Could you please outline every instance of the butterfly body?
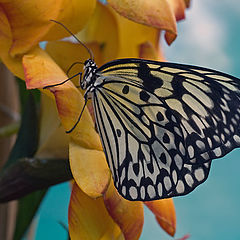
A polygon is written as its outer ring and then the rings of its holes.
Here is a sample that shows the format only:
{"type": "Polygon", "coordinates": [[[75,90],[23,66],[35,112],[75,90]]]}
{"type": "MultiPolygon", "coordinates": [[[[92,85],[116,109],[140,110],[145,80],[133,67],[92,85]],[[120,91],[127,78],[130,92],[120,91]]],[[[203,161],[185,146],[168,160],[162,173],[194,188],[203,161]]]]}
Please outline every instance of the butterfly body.
{"type": "Polygon", "coordinates": [[[239,128],[240,110],[240,80],[224,73],[200,67],[139,59],[121,59],[112,61],[98,68],[92,59],[85,61],[85,70],[81,84],[81,88],[86,89],[85,98],[92,98],[97,127],[108,163],[112,173],[114,183],[120,194],[127,199],[146,201],[187,194],[207,179],[212,159],[221,157],[240,145],[240,132],[239,128]]]}

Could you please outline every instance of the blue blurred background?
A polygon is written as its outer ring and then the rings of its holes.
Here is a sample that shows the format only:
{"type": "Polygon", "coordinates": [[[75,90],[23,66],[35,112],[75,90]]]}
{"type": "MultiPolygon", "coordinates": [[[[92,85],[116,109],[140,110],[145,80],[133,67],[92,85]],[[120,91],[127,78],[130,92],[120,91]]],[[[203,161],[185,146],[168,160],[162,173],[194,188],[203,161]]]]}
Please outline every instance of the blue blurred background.
{"type": "MultiPolygon", "coordinates": [[[[164,52],[168,61],[202,66],[219,70],[240,77],[240,7],[239,0],[192,0],[190,9],[186,11],[186,21],[182,21],[178,23],[178,36],[174,43],[169,47],[164,43],[164,52]]],[[[208,180],[187,196],[179,197],[174,199],[177,216],[177,226],[176,239],[181,237],[186,234],[191,234],[190,239],[198,240],[209,239],[240,239],[240,226],[239,222],[240,210],[240,177],[240,149],[236,149],[223,158],[213,161],[211,171],[208,180]]],[[[69,184],[65,183],[52,188],[48,193],[41,206],[37,217],[35,221],[38,226],[36,232],[36,240],[49,239],[67,240],[67,235],[66,230],[61,226],[60,222],[67,226],[67,209],[70,196],[69,184]]],[[[141,240],[168,240],[172,239],[159,227],[150,211],[145,208],[145,222],[141,240]]]]}

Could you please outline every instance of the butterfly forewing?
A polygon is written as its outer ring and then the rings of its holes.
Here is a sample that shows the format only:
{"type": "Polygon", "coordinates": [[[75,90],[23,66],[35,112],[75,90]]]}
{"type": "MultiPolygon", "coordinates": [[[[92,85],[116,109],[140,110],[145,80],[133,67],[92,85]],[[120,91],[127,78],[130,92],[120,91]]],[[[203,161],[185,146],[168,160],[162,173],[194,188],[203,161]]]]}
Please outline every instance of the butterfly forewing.
{"type": "Polygon", "coordinates": [[[179,64],[163,63],[138,59],[123,59],[110,62],[98,69],[96,82],[102,82],[93,90],[93,100],[97,125],[106,155],[113,177],[115,185],[121,195],[130,200],[139,200],[146,201],[186,194],[207,179],[212,159],[222,156],[240,144],[239,129],[240,110],[239,89],[239,79],[212,70],[179,64]]]}

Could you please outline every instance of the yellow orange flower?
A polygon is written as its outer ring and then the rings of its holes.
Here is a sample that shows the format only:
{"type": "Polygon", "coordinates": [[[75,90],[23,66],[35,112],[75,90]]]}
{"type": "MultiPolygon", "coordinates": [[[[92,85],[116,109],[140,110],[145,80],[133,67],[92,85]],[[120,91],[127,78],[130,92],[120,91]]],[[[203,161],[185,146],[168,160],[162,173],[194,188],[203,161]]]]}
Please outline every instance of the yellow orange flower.
{"type": "Polygon", "coordinates": [[[58,20],[64,23],[72,22],[71,23],[73,33],[79,31],[89,19],[95,7],[95,0],[88,1],[88,3],[75,0],[70,3],[66,0],[56,1],[53,0],[40,2],[35,0],[31,1],[16,1],[0,1],[0,16],[1,20],[0,33],[0,45],[1,51],[0,56],[3,62],[14,74],[24,79],[24,75],[21,61],[24,54],[32,51],[37,46],[40,41],[58,39],[67,36],[68,34],[60,28],[56,27],[54,23],[48,20],[53,19],[58,20]]]}
{"type": "Polygon", "coordinates": [[[172,199],[162,199],[164,200],[159,200],[145,203],[148,208],[155,214],[156,219],[160,225],[169,235],[174,236],[176,229],[176,220],[174,204],[172,199]]]}
{"type": "Polygon", "coordinates": [[[112,239],[124,239],[120,229],[117,225],[109,215],[107,211],[102,198],[95,199],[91,198],[87,195],[74,183],[71,198],[71,203],[69,207],[69,228],[71,239],[99,239],[103,240],[112,239]]]}
{"type": "Polygon", "coordinates": [[[113,184],[112,180],[111,183],[108,188],[104,195],[104,202],[109,214],[112,218],[118,225],[122,231],[122,232],[124,236],[125,240],[129,239],[130,240],[136,240],[140,237],[143,225],[143,204],[140,202],[134,202],[134,203],[127,200],[126,200],[119,195],[113,184]]]}
{"type": "MultiPolygon", "coordinates": [[[[118,15],[113,9],[108,6],[98,3],[94,0],[86,1],[75,0],[70,2],[66,0],[42,2],[34,1],[0,1],[0,18],[2,23],[0,27],[0,57],[7,67],[17,76],[25,80],[28,89],[39,88],[45,96],[43,107],[48,108],[53,107],[53,98],[55,100],[59,118],[55,121],[62,124],[60,135],[64,135],[62,127],[67,131],[74,126],[84,105],[83,93],[74,86],[79,84],[77,77],[71,81],[42,90],[44,86],[60,83],[67,79],[66,72],[72,63],[78,61],[82,62],[88,58],[88,53],[84,47],[70,41],[55,41],[69,35],[65,30],[48,20],[53,19],[61,22],[68,26],[73,33],[80,32],[76,35],[93,51],[97,64],[102,64],[113,59],[127,57],[135,57],[164,60],[163,55],[159,47],[159,38],[160,30],[166,30],[165,37],[169,45],[177,36],[176,21],[183,18],[186,6],[183,0],[174,1],[168,0],[148,1],[139,1],[139,6],[133,0],[123,1],[108,1],[110,5],[123,16],[118,15]],[[48,41],[45,50],[39,47],[39,41],[48,41]]],[[[71,168],[75,181],[72,192],[69,208],[69,228],[71,239],[140,239],[143,223],[143,202],[129,202],[120,196],[113,185],[110,174],[97,132],[91,114],[91,106],[89,105],[90,112],[85,108],[81,120],[71,132],[68,137],[61,141],[61,146],[69,143],[69,156],[71,168]]],[[[176,228],[175,212],[173,202],[169,200],[146,203],[149,208],[155,215],[159,223],[166,232],[173,236],[176,228]]],[[[41,136],[41,147],[37,154],[47,155],[46,144],[50,139],[58,142],[58,126],[54,124],[54,130],[52,134],[46,132],[46,127],[41,136]]],[[[51,114],[56,118],[56,111],[47,112],[49,116],[41,121],[43,125],[49,124],[51,114]]],[[[77,73],[83,66],[77,65],[69,71],[71,76],[77,73]]]]}
{"type": "Polygon", "coordinates": [[[159,29],[166,30],[165,38],[168,44],[171,44],[174,40],[176,38],[177,34],[176,20],[180,20],[184,18],[184,11],[188,3],[183,0],[141,0],[137,1],[131,0],[125,0],[121,1],[115,0],[108,0],[109,5],[113,7],[118,13],[127,18],[136,22],[144,24],[149,26],[158,28],[159,29]]]}

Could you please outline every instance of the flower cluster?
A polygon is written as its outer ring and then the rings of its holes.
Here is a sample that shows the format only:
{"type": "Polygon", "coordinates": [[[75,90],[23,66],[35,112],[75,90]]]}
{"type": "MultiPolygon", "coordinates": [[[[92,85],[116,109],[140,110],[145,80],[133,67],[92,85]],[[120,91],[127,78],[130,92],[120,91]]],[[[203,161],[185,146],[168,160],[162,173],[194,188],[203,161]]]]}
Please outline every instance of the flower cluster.
{"type": "MultiPolygon", "coordinates": [[[[190,1],[184,0],[157,0],[152,1],[146,0],[135,1],[131,0],[120,1],[114,0],[109,0],[107,4],[103,4],[95,0],[81,1],[54,0],[44,1],[9,0],[0,2],[0,56],[2,61],[12,73],[25,81],[28,89],[41,88],[42,96],[42,111],[40,129],[40,143],[37,156],[69,156],[70,165],[74,180],[69,208],[69,231],[72,240],[77,239],[139,239],[143,225],[143,202],[130,202],[124,199],[119,195],[114,187],[98,135],[95,128],[91,105],[84,112],[81,120],[74,130],[68,135],[64,131],[71,129],[76,122],[84,104],[83,94],[75,85],[79,84],[77,78],[60,85],[43,90],[44,86],[60,83],[68,78],[66,73],[72,63],[79,61],[84,62],[89,56],[85,48],[69,39],[69,33],[49,19],[54,19],[64,24],[83,42],[93,51],[95,60],[99,66],[108,61],[118,58],[131,57],[164,60],[159,44],[159,37],[162,31],[165,31],[165,39],[169,45],[177,36],[176,21],[184,18],[184,12],[190,1]],[[46,46],[42,49],[39,45],[40,42],[46,42],[46,46]]],[[[144,203],[154,213],[158,222],[164,230],[173,236],[176,228],[176,220],[174,206],[172,199],[168,199],[144,203]]],[[[69,72],[71,76],[80,70],[79,65],[75,65],[69,72]]]]}

